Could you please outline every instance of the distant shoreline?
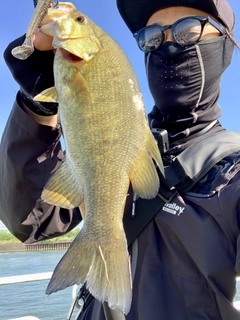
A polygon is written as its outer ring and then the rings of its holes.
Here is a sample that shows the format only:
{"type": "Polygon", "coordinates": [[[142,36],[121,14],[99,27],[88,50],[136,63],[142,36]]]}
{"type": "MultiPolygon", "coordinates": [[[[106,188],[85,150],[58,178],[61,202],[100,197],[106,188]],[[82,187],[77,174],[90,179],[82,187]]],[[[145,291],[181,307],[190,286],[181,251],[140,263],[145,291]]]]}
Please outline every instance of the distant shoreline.
{"type": "Polygon", "coordinates": [[[79,229],[75,229],[59,237],[53,238],[52,239],[44,240],[31,244],[25,244],[12,235],[9,231],[4,229],[5,230],[0,230],[0,253],[13,252],[39,251],[44,250],[66,250],[70,245],[80,231],[79,229]]]}
{"type": "Polygon", "coordinates": [[[71,243],[72,242],[58,242],[54,243],[46,243],[28,244],[28,245],[20,243],[21,244],[0,244],[0,253],[20,252],[33,251],[40,251],[59,250],[64,250],[68,249],[71,243]]]}

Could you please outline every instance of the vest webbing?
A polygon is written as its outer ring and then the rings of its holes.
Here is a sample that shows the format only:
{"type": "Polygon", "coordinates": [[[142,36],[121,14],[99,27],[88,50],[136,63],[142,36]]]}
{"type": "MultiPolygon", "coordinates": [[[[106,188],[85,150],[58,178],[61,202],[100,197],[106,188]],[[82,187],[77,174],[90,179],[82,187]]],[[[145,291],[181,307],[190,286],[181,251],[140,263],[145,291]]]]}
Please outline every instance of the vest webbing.
{"type": "Polygon", "coordinates": [[[231,154],[240,150],[240,133],[221,131],[205,138],[197,142],[190,146],[177,156],[169,166],[165,167],[165,177],[160,176],[160,187],[158,195],[153,199],[149,200],[138,198],[135,205],[135,214],[133,217],[131,210],[125,212],[123,220],[124,227],[127,240],[128,246],[133,242],[147,225],[162,208],[164,204],[170,202],[175,195],[179,191],[183,193],[189,191],[197,182],[201,180],[210,169],[221,160],[231,154]]]}

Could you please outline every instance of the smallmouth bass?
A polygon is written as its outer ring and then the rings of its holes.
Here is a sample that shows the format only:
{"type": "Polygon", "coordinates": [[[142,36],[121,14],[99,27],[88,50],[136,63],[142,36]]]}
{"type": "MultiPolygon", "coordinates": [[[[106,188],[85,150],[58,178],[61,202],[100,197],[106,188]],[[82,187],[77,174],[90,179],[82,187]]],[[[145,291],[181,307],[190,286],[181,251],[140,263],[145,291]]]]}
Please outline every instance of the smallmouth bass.
{"type": "Polygon", "coordinates": [[[92,295],[100,301],[107,301],[110,308],[115,309],[126,315],[130,310],[132,294],[132,286],[129,255],[122,220],[130,183],[135,191],[140,197],[150,199],[156,196],[159,188],[159,179],[154,162],[163,171],[162,160],[156,143],[148,125],[141,93],[133,70],[124,52],[110,36],[71,4],[67,3],[70,9],[61,16],[58,9],[50,8],[45,19],[46,23],[40,28],[43,32],[53,37],[53,46],[56,50],[54,68],[55,87],[47,89],[35,97],[37,101],[59,102],[59,115],[66,146],[66,155],[64,163],[52,176],[43,191],[42,198],[45,202],[68,209],[80,207],[84,222],[82,229],[55,269],[45,293],[49,294],[75,284],[85,283],[92,295]]]}

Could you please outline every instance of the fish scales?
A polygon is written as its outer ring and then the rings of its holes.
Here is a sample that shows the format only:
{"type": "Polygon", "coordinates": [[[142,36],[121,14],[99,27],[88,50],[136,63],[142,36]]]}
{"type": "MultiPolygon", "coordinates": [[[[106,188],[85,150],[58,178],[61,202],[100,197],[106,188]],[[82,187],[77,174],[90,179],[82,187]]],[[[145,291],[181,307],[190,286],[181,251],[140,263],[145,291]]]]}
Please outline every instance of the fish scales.
{"type": "MultiPolygon", "coordinates": [[[[41,101],[59,101],[59,115],[66,145],[66,154],[65,161],[48,182],[42,194],[43,200],[54,205],[70,209],[80,206],[85,221],[82,229],[56,267],[46,291],[49,294],[74,284],[85,283],[94,297],[101,301],[107,301],[110,307],[126,314],[130,311],[132,290],[130,263],[122,220],[130,182],[135,192],[141,197],[150,199],[156,196],[159,186],[159,180],[152,158],[161,170],[162,166],[160,154],[147,122],[142,98],[134,72],[124,52],[113,39],[87,17],[69,3],[70,9],[68,15],[59,16],[54,22],[47,19],[48,23],[42,26],[42,32],[53,36],[53,45],[56,49],[54,64],[55,87],[47,89],[34,99],[41,101]]],[[[50,8],[48,14],[54,17],[56,9],[50,8]]]]}

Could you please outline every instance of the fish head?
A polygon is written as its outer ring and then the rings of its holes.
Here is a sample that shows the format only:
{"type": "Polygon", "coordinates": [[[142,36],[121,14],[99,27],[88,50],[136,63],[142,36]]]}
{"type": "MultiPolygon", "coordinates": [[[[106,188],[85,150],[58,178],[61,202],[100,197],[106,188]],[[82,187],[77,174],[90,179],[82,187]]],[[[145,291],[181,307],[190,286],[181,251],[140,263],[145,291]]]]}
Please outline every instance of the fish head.
{"type": "Polygon", "coordinates": [[[68,14],[71,11],[76,10],[76,8],[72,3],[68,2],[57,2],[59,3],[55,6],[48,8],[47,14],[46,15],[43,19],[41,23],[41,26],[51,22],[55,21],[59,18],[61,18],[68,14]]]}
{"type": "MultiPolygon", "coordinates": [[[[54,48],[59,49],[64,50],[70,53],[72,58],[75,56],[77,61],[79,59],[85,60],[86,62],[92,59],[101,49],[101,45],[99,39],[96,34],[95,31],[96,26],[88,17],[80,12],[70,3],[62,3],[60,2],[57,7],[49,8],[48,13],[45,17],[42,24],[41,29],[42,32],[53,37],[53,41],[52,43],[54,48]]],[[[66,53],[64,56],[67,57],[66,53]]]]}

